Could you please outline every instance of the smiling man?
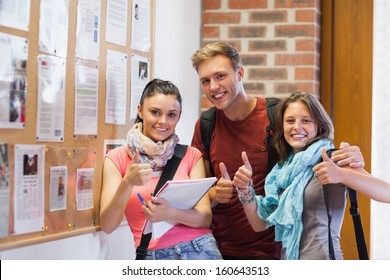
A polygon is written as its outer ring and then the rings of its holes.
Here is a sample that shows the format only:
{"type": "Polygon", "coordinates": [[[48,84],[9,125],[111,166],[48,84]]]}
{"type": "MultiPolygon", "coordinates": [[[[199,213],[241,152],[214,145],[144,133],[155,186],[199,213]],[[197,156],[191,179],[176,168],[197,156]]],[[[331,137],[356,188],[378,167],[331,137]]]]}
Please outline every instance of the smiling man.
{"type": "Polygon", "coordinates": [[[200,120],[196,123],[192,145],[202,151],[206,167],[211,167],[216,177],[220,178],[215,186],[211,189],[210,194],[213,204],[213,213],[212,230],[224,259],[279,259],[281,246],[274,241],[274,231],[273,226],[262,232],[254,232],[247,220],[232,183],[233,178],[235,173],[242,164],[241,152],[246,151],[255,171],[253,175],[253,183],[256,194],[264,195],[264,181],[267,174],[268,155],[267,134],[266,128],[269,124],[266,108],[266,100],[262,98],[257,98],[247,95],[243,86],[244,70],[241,59],[236,49],[224,42],[215,42],[207,45],[195,53],[192,58],[193,66],[198,74],[203,92],[216,107],[215,126],[211,140],[209,154],[204,150],[200,129],[200,120]]]}

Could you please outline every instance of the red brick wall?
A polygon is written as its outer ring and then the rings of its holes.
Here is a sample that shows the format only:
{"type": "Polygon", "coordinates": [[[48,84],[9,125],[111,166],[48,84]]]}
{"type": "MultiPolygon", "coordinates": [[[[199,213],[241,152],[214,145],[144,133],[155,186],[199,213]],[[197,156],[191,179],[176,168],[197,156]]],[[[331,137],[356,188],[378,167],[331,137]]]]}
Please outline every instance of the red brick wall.
{"type": "MultiPolygon", "coordinates": [[[[202,0],[202,45],[214,41],[225,41],[236,47],[239,51],[243,60],[245,72],[244,86],[247,93],[259,96],[275,96],[282,97],[294,91],[304,91],[313,93],[319,97],[320,27],[320,0],[202,0]]],[[[212,104],[202,95],[202,109],[208,108],[212,104]]]]}

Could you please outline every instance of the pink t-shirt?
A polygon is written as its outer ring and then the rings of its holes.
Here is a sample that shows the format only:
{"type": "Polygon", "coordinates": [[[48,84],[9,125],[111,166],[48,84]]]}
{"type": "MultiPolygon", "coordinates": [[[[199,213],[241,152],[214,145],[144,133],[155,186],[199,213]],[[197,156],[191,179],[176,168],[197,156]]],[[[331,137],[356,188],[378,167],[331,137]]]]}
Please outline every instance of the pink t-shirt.
{"type": "MultiPolygon", "coordinates": [[[[139,245],[142,233],[142,229],[145,222],[145,216],[142,210],[142,204],[137,196],[137,192],[141,194],[145,200],[150,200],[161,174],[153,177],[146,185],[140,186],[134,186],[126,207],[125,214],[130,228],[134,236],[135,246],[139,245]]],[[[148,249],[151,250],[165,248],[179,243],[188,241],[207,233],[211,233],[210,228],[194,228],[179,224],[171,229],[161,237],[155,240],[151,240],[148,249]]],[[[185,156],[184,156],[174,177],[175,180],[189,179],[190,172],[202,156],[199,150],[193,147],[188,147],[185,156]]],[[[125,150],[124,147],[119,147],[112,150],[106,155],[116,166],[123,177],[125,174],[128,164],[130,164],[130,159],[125,150]]]]}

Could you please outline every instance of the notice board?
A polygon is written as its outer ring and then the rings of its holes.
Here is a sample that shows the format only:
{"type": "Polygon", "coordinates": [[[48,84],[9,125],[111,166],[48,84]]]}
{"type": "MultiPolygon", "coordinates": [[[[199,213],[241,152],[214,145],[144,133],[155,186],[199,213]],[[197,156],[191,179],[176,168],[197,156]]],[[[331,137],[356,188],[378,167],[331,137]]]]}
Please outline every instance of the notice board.
{"type": "MultiPolygon", "coordinates": [[[[56,5],[68,4],[67,49],[66,53],[61,53],[61,46],[52,53],[43,52],[39,34],[46,32],[40,25],[43,12],[41,7],[42,1],[30,1],[29,9],[22,11],[30,17],[26,27],[18,27],[8,26],[7,15],[0,12],[0,41],[10,37],[21,38],[18,47],[26,51],[26,58],[9,59],[14,68],[13,75],[8,82],[1,65],[9,57],[3,54],[0,63],[0,106],[4,105],[8,111],[0,113],[0,124],[2,117],[6,124],[0,127],[0,193],[1,201],[0,212],[3,216],[1,221],[0,251],[74,236],[100,230],[99,223],[99,210],[104,153],[125,137],[134,120],[130,116],[132,95],[131,75],[135,75],[141,79],[140,73],[134,73],[130,58],[127,60],[126,117],[125,124],[107,123],[105,115],[107,108],[106,94],[107,90],[107,55],[110,51],[124,53],[129,57],[135,55],[147,58],[148,62],[153,62],[153,50],[154,18],[155,0],[128,1],[125,13],[109,13],[108,9],[125,1],[96,0],[95,4],[100,6],[100,12],[92,20],[99,36],[98,45],[98,56],[94,59],[84,59],[95,65],[98,73],[97,93],[97,132],[83,135],[75,134],[75,113],[76,107],[75,82],[78,57],[76,53],[82,49],[83,43],[77,43],[83,36],[78,29],[77,19],[88,19],[88,14],[84,17],[79,16],[85,3],[95,1],[74,0],[54,1],[56,5]],[[39,138],[37,130],[44,131],[43,120],[37,120],[39,103],[39,75],[38,66],[47,55],[63,62],[67,78],[63,80],[64,98],[63,105],[65,112],[63,131],[56,131],[52,139],[46,141],[39,138]],[[146,25],[150,31],[150,38],[146,49],[135,48],[140,42],[132,42],[133,23],[142,16],[142,5],[149,5],[146,10],[151,13],[146,25]],[[25,207],[38,208],[43,206],[44,212],[43,224],[34,232],[24,232],[18,229],[19,215],[28,216],[29,212],[23,212],[25,207]],[[115,34],[106,31],[108,21],[113,19],[123,20],[123,14],[127,13],[125,41],[121,44],[113,42],[115,34]],[[21,174],[35,179],[31,182],[44,182],[43,195],[31,188],[24,188],[23,184],[29,184],[27,178],[19,179],[21,174]],[[92,193],[92,207],[82,208],[83,200],[77,195],[84,192],[92,193]],[[66,209],[54,210],[52,198],[62,196],[65,201],[56,201],[60,204],[66,205],[66,209]],[[38,197],[42,197],[42,203],[35,206],[33,196],[23,201],[23,194],[28,195],[32,192],[38,197]],[[35,162],[39,168],[28,172],[26,162],[35,162]],[[37,149],[37,154],[26,152],[19,155],[18,150],[29,151],[29,148],[37,149]],[[12,113],[12,103],[17,103],[18,109],[16,114],[12,113]],[[42,179],[27,174],[35,174],[42,170],[42,179]],[[112,143],[106,140],[116,139],[112,143]],[[9,120],[10,127],[6,127],[9,120]]],[[[148,81],[153,75],[152,63],[148,63],[148,81]]],[[[146,70],[143,62],[142,73],[146,70]]],[[[142,34],[135,38],[142,39],[142,34]]],[[[94,51],[86,49],[85,53],[94,51]]]]}

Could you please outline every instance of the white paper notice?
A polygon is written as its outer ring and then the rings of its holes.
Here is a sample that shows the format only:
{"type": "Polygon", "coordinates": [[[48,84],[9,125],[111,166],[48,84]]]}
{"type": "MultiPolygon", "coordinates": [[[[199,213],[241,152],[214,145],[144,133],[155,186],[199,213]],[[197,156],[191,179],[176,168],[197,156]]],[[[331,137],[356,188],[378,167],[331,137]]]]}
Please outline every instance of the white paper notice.
{"type": "Polygon", "coordinates": [[[75,116],[74,135],[97,135],[98,104],[98,75],[99,73],[97,64],[90,63],[80,60],[75,60],[75,83],[76,81],[75,90],[75,116]]]}
{"type": "Polygon", "coordinates": [[[103,157],[111,150],[116,148],[122,146],[124,142],[124,139],[106,139],[105,138],[104,143],[103,157]]]}
{"type": "Polygon", "coordinates": [[[20,37],[6,34],[0,32],[0,128],[12,128],[17,129],[24,128],[25,122],[26,93],[27,85],[27,75],[26,71],[28,52],[28,43],[27,39],[20,37]]]}
{"type": "Polygon", "coordinates": [[[40,55],[38,57],[38,100],[36,137],[37,141],[50,141],[63,142],[64,140],[65,101],[65,83],[66,63],[66,59],[52,56],[40,55]]]}
{"type": "Polygon", "coordinates": [[[119,45],[126,46],[127,32],[128,10],[128,5],[129,1],[119,0],[108,0],[107,3],[106,29],[106,41],[114,43],[119,45]]]}
{"type": "Polygon", "coordinates": [[[149,73],[149,60],[146,58],[132,53],[131,60],[131,70],[132,76],[131,81],[130,114],[130,119],[135,119],[137,115],[137,107],[144,88],[149,81],[150,76],[149,73]]]}
{"type": "Polygon", "coordinates": [[[100,27],[101,3],[101,0],[78,0],[77,13],[77,19],[76,42],[76,57],[81,58],[94,60],[99,61],[99,47],[100,37],[99,33],[100,27]]]}
{"type": "Polygon", "coordinates": [[[41,0],[40,5],[39,35],[39,50],[46,53],[62,57],[67,57],[68,35],[69,9],[69,0],[58,0],[54,1],[50,0],[41,0]]]}
{"type": "Polygon", "coordinates": [[[131,35],[132,33],[131,46],[133,48],[141,51],[148,52],[151,46],[150,39],[150,0],[132,0],[133,5],[132,30],[131,35]]]}
{"type": "Polygon", "coordinates": [[[15,172],[14,201],[14,230],[15,234],[22,234],[31,232],[42,231],[44,228],[44,176],[45,154],[45,145],[15,145],[15,172]]]}
{"type": "Polygon", "coordinates": [[[67,166],[54,166],[50,168],[50,211],[62,210],[66,209],[67,193],[67,166]]]}
{"type": "Polygon", "coordinates": [[[30,16],[30,0],[0,0],[0,25],[6,26],[22,30],[28,31],[29,22],[30,16]]]}
{"type": "Polygon", "coordinates": [[[107,58],[106,81],[106,99],[105,122],[112,124],[120,124],[124,125],[126,120],[127,92],[127,64],[128,58],[126,54],[114,51],[107,50],[107,58]]]}
{"type": "Polygon", "coordinates": [[[0,142],[0,238],[8,236],[9,226],[10,202],[10,178],[9,165],[8,148],[8,144],[0,142]]]}
{"type": "MultiPolygon", "coordinates": [[[[167,181],[164,185],[155,196],[159,198],[163,198],[168,201],[170,205],[178,209],[192,209],[213,185],[217,181],[216,177],[209,177],[211,178],[195,179],[185,180],[171,181],[167,181]]],[[[144,226],[143,233],[146,234],[152,232],[152,239],[156,239],[163,235],[175,225],[178,223],[170,221],[153,222],[146,221],[144,226]]]]}
{"type": "Polygon", "coordinates": [[[94,169],[92,168],[80,168],[82,169],[77,169],[76,192],[76,200],[77,210],[84,210],[93,208],[93,195],[94,173],[94,169]]]}

